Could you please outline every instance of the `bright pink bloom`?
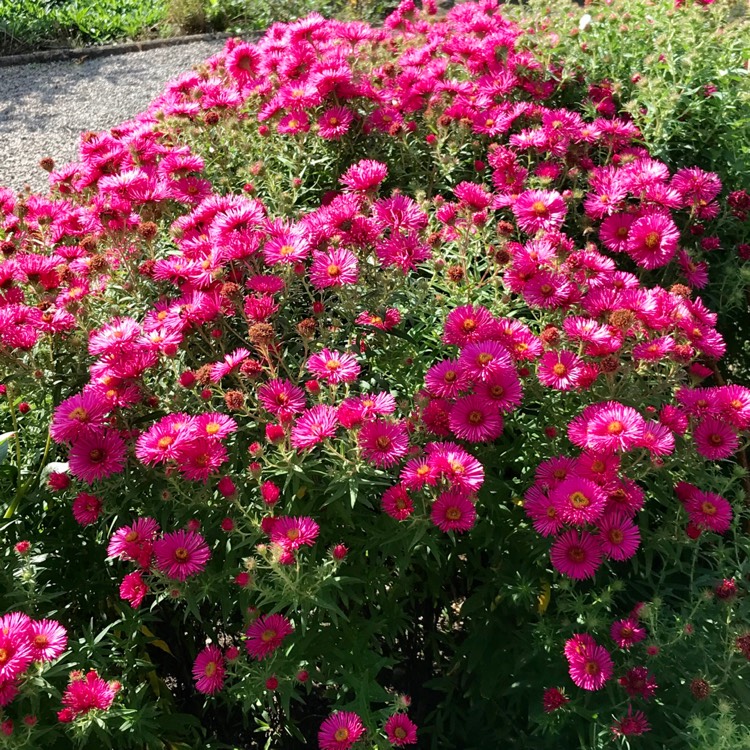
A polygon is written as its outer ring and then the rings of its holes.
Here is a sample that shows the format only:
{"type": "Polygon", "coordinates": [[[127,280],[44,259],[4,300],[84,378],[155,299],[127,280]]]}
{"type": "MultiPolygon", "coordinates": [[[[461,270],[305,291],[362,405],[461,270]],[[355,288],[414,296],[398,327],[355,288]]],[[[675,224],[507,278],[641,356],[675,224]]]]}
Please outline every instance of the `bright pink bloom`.
{"type": "Polygon", "coordinates": [[[609,652],[603,647],[592,642],[581,647],[579,651],[568,656],[569,666],[569,673],[574,683],[579,687],[586,690],[593,691],[601,689],[612,676],[613,672],[613,664],[609,652]]]}
{"type": "Polygon", "coordinates": [[[271,541],[286,550],[291,552],[303,546],[312,546],[319,533],[319,526],[312,518],[304,517],[281,516],[276,519],[270,534],[271,541]]]}
{"type": "Polygon", "coordinates": [[[600,541],[597,537],[585,531],[579,531],[570,530],[565,532],[556,539],[551,548],[550,557],[553,565],[558,571],[571,578],[579,580],[592,577],[602,562],[602,553],[600,541]]]}
{"type": "Polygon", "coordinates": [[[524,510],[531,519],[535,530],[543,536],[549,536],[557,534],[562,528],[564,523],[551,498],[534,485],[527,492],[525,496],[524,510]]]}
{"type": "Polygon", "coordinates": [[[182,581],[203,571],[210,557],[210,550],[202,535],[191,531],[179,530],[165,535],[154,543],[154,551],[157,568],[171,579],[182,581]]]}
{"type": "Polygon", "coordinates": [[[548,351],[539,359],[537,374],[539,380],[543,385],[560,390],[571,390],[577,387],[583,362],[577,355],[570,351],[562,350],[558,351],[548,351]]]}
{"type": "Polygon", "coordinates": [[[606,557],[620,561],[628,559],[634,555],[640,544],[640,533],[638,528],[631,519],[624,513],[615,511],[607,513],[598,523],[601,550],[606,557]]]}
{"type": "Polygon", "coordinates": [[[136,519],[131,525],[118,528],[110,539],[107,550],[107,557],[118,557],[122,559],[135,561],[142,567],[148,567],[152,555],[153,543],[159,530],[159,524],[152,518],[145,517],[136,519]]]}
{"type": "Polygon", "coordinates": [[[489,381],[499,374],[510,371],[515,371],[512,359],[507,349],[501,344],[495,341],[488,340],[480,342],[467,344],[462,350],[457,363],[459,368],[470,378],[475,381],[484,382],[489,381]]]}
{"type": "Polygon", "coordinates": [[[55,410],[50,428],[50,434],[57,443],[72,442],[84,435],[99,431],[103,425],[105,416],[111,409],[110,404],[97,393],[89,389],[84,389],[84,391],[63,401],[55,410]]]}
{"type": "Polygon", "coordinates": [[[360,371],[360,367],[354,357],[350,354],[334,352],[326,348],[320,352],[310,357],[307,363],[307,369],[316,376],[332,385],[344,382],[350,382],[356,380],[360,371]]]}
{"type": "Polygon", "coordinates": [[[305,409],[305,395],[303,390],[288,380],[282,379],[275,379],[263,384],[259,387],[257,393],[258,399],[263,408],[281,419],[287,419],[305,409]]]}
{"type": "Polygon", "coordinates": [[[198,654],[194,662],[192,670],[197,690],[202,693],[212,695],[222,689],[226,672],[224,658],[220,648],[214,645],[209,645],[198,654]]]}
{"type": "Polygon", "coordinates": [[[56,621],[43,619],[38,621],[32,621],[29,636],[34,661],[48,662],[56,659],[64,652],[67,645],[67,633],[65,628],[56,621]]]}
{"type": "Polygon", "coordinates": [[[450,411],[449,424],[452,431],[457,437],[472,442],[489,442],[496,439],[503,433],[503,419],[496,404],[479,395],[470,395],[457,400],[450,411]]]}
{"type": "Polygon", "coordinates": [[[452,490],[440,494],[433,504],[430,515],[432,521],[442,532],[454,531],[462,533],[472,528],[476,519],[476,508],[468,496],[459,491],[452,490]]]}
{"type": "Polygon", "coordinates": [[[321,750],[347,750],[358,741],[365,732],[365,728],[360,718],[356,713],[339,711],[332,714],[323,722],[318,733],[319,746],[321,750]]]}
{"type": "Polygon", "coordinates": [[[607,497],[600,487],[591,481],[577,476],[571,476],[550,491],[550,497],[560,517],[564,522],[579,526],[595,522],[604,512],[607,502],[607,497]]]}
{"type": "Polygon", "coordinates": [[[731,504],[724,498],[717,494],[698,490],[686,500],[685,507],[692,523],[702,530],[709,530],[719,533],[724,533],[729,529],[733,516],[731,504]]]}
{"type": "Polygon", "coordinates": [[[645,628],[641,626],[637,619],[633,617],[630,617],[613,622],[610,631],[611,638],[619,647],[626,650],[636,643],[642,641],[648,636],[645,628]]]}
{"type": "Polygon", "coordinates": [[[675,254],[679,240],[679,231],[673,221],[667,214],[659,213],[649,213],[635,220],[630,228],[628,236],[626,250],[636,263],[647,269],[653,269],[666,265],[675,254]]]}
{"type": "Polygon", "coordinates": [[[77,478],[89,484],[122,471],[126,462],[126,444],[117,431],[108,429],[81,435],[72,446],[68,456],[70,473],[77,478]]]}
{"type": "Polygon", "coordinates": [[[388,173],[388,169],[386,164],[372,160],[362,160],[357,163],[349,167],[347,171],[341,176],[339,181],[352,192],[358,192],[365,193],[375,191],[385,179],[388,173]]]}
{"type": "Polygon", "coordinates": [[[98,497],[89,493],[81,492],[76,497],[73,502],[72,508],[73,516],[78,523],[83,526],[95,523],[101,514],[103,505],[102,500],[98,497]]]}
{"type": "Polygon", "coordinates": [[[736,430],[727,424],[713,417],[705,417],[693,431],[693,436],[698,453],[710,460],[719,460],[727,458],[735,453],[739,446],[739,440],[736,430]]]}
{"type": "Polygon", "coordinates": [[[457,360],[451,359],[446,359],[430,367],[425,376],[425,385],[432,395],[443,398],[454,398],[462,391],[467,390],[470,385],[470,380],[463,369],[459,368],[457,360]]]}
{"type": "Polygon", "coordinates": [[[287,618],[279,614],[261,615],[247,628],[245,646],[250,656],[258,661],[267,657],[280,647],[285,638],[292,633],[294,629],[287,618]]]}
{"type": "Polygon", "coordinates": [[[313,251],[313,260],[310,270],[310,280],[315,289],[337,288],[358,283],[359,265],[356,256],[349,250],[345,248],[333,248],[323,252],[313,251]]]}
{"type": "Polygon", "coordinates": [[[466,305],[455,309],[449,313],[445,320],[443,338],[443,342],[461,347],[490,338],[496,330],[496,321],[486,307],[466,305]]]}
{"type": "Polygon", "coordinates": [[[417,743],[417,725],[409,719],[407,715],[402,713],[398,713],[389,717],[385,724],[384,729],[389,742],[396,747],[400,747],[417,743]]]}
{"type": "Polygon", "coordinates": [[[534,234],[540,230],[548,231],[559,228],[563,223],[567,210],[565,202],[560,194],[556,191],[528,190],[521,194],[513,204],[512,209],[520,228],[529,234],[534,234]]]}
{"type": "Polygon", "coordinates": [[[135,571],[128,574],[124,577],[119,589],[119,594],[121,599],[128,602],[132,608],[138,608],[148,592],[148,586],[144,581],[139,571],[135,571]]]}
{"type": "Polygon", "coordinates": [[[384,511],[393,518],[400,521],[404,520],[410,516],[414,510],[414,504],[404,488],[400,485],[396,485],[387,489],[383,495],[381,502],[381,506],[384,511]]]}
{"type": "Polygon", "coordinates": [[[100,678],[95,671],[90,671],[83,677],[73,677],[62,698],[62,705],[71,711],[74,718],[88,713],[93,710],[108,710],[113,703],[116,693],[116,689],[114,685],[100,678]]]}
{"type": "Polygon", "coordinates": [[[408,448],[408,434],[406,423],[402,421],[394,422],[387,422],[380,420],[373,420],[363,425],[358,436],[358,442],[364,458],[378,467],[387,468],[395,464],[405,455],[408,448]]]}
{"type": "Polygon", "coordinates": [[[236,368],[246,359],[250,356],[250,352],[246,349],[240,348],[225,356],[223,361],[212,364],[210,370],[210,377],[212,383],[219,383],[222,379],[236,368]]]}
{"type": "Polygon", "coordinates": [[[306,410],[299,417],[292,428],[291,441],[292,445],[298,449],[310,448],[326,439],[334,436],[338,427],[337,410],[333,407],[325,405],[319,405],[306,410]]]}

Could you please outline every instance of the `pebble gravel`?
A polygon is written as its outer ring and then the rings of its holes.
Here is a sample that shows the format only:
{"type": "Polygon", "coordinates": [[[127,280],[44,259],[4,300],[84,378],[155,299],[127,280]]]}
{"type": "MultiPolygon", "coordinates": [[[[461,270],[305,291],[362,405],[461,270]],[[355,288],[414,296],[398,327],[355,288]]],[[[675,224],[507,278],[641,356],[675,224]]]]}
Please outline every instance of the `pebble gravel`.
{"type": "Polygon", "coordinates": [[[28,185],[36,192],[47,192],[47,175],[37,164],[42,157],[51,156],[59,166],[76,159],[79,139],[81,132],[105,130],[131,118],[144,109],[162,90],[166,82],[223,49],[224,40],[213,40],[97,58],[47,63],[38,63],[0,68],[0,184],[18,191],[28,185]]]}

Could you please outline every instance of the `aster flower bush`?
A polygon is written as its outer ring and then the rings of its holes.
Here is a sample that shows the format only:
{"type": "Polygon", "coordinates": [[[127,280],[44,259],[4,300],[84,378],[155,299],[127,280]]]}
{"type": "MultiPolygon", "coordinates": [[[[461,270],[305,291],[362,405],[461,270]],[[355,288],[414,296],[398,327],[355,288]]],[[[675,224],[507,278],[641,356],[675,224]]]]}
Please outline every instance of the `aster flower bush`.
{"type": "Polygon", "coordinates": [[[82,136],[80,161],[51,172],[49,197],[2,193],[2,470],[8,550],[2,562],[3,607],[68,629],[68,649],[33,695],[23,667],[9,673],[19,689],[2,707],[8,746],[75,747],[94,740],[115,747],[252,747],[261,728],[269,746],[370,747],[605,747],[626,737],[652,747],[706,747],[741,737],[748,719],[742,676],[748,657],[744,469],[733,461],[750,428],[750,389],[714,376],[726,348],[715,313],[697,295],[690,241],[696,221],[709,224],[726,204],[719,177],[685,163],[672,169],[649,153],[634,122],[613,107],[591,115],[601,92],[570,105],[574,90],[492,2],[461,4],[442,19],[406,0],[381,28],[310,18],[273,27],[255,44],[230,39],[223,52],[174,81],[143,115],[108,132],[82,136]]]}

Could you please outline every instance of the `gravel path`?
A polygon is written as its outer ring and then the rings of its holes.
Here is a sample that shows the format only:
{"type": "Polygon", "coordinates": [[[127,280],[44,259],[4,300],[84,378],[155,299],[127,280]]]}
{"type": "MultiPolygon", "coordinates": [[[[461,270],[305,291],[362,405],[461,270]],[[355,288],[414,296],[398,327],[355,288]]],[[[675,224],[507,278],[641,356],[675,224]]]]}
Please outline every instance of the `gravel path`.
{"type": "Polygon", "coordinates": [[[223,48],[224,41],[199,42],[108,57],[51,63],[38,63],[0,69],[0,185],[19,190],[29,184],[33,190],[47,192],[47,174],[37,166],[42,156],[51,156],[59,166],[76,159],[79,134],[88,130],[98,131],[112,127],[142,111],[161,91],[166,82],[223,48]]]}

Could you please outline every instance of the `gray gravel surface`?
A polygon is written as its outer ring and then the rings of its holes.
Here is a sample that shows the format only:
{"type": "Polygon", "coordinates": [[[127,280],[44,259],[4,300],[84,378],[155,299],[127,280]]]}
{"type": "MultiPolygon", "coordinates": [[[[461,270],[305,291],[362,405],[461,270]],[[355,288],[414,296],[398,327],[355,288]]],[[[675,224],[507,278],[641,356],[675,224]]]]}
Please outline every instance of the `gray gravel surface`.
{"type": "Polygon", "coordinates": [[[94,59],[48,63],[37,63],[0,69],[0,185],[20,190],[29,185],[35,191],[47,192],[47,174],[38,167],[39,159],[50,155],[59,166],[76,159],[80,133],[88,130],[99,131],[115,126],[142,111],[162,90],[165,83],[223,48],[224,40],[206,41],[94,59]]]}

